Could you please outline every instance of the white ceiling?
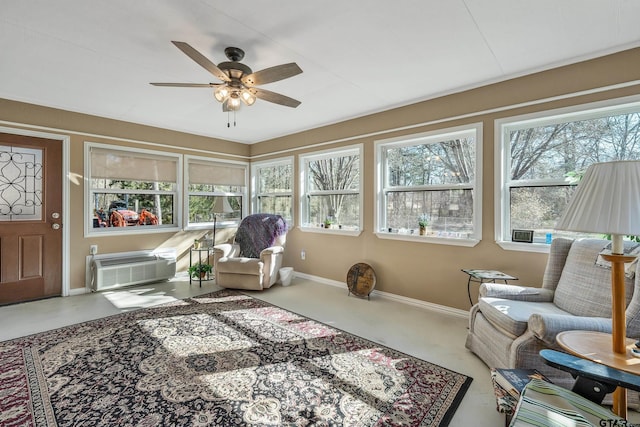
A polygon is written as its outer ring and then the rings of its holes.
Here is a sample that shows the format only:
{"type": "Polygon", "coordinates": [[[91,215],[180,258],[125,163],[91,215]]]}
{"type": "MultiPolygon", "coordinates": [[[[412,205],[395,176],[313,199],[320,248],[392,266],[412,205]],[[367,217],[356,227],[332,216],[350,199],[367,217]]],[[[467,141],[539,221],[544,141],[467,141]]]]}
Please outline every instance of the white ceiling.
{"type": "Polygon", "coordinates": [[[362,0],[332,0],[314,1],[286,0],[238,1],[200,0],[0,0],[0,97],[245,143],[253,143],[373,113],[473,87],[630,48],[640,46],[640,1],[632,0],[362,0]],[[223,51],[226,46],[238,46],[247,52],[243,62],[255,70],[295,61],[305,72],[292,78],[262,87],[302,101],[296,110],[259,100],[251,107],[244,107],[237,113],[237,127],[227,127],[227,115],[213,98],[211,89],[153,87],[148,82],[219,82],[172,44],[171,40],[187,42],[217,64],[226,60],[223,51]]]}

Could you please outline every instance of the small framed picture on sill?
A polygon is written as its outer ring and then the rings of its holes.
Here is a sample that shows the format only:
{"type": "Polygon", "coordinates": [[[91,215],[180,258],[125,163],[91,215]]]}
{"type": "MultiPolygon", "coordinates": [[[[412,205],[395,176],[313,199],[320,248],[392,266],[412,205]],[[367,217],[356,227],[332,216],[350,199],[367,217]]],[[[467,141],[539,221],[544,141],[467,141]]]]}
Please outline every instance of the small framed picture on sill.
{"type": "Polygon", "coordinates": [[[532,243],[533,241],[533,236],[534,232],[533,230],[529,230],[513,229],[512,232],[512,242],[532,243]]]}

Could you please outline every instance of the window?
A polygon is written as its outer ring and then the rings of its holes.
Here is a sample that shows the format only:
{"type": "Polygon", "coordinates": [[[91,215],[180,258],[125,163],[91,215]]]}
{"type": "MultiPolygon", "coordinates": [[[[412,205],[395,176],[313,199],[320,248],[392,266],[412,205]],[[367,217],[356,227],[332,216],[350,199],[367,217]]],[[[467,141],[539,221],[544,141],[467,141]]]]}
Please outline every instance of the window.
{"type": "Polygon", "coordinates": [[[293,174],[293,158],[290,157],[285,159],[260,163],[254,163],[252,166],[252,176],[254,180],[253,190],[254,200],[254,211],[257,213],[274,213],[282,216],[287,222],[291,226],[293,222],[293,186],[292,180],[293,174]]]}
{"type": "Polygon", "coordinates": [[[500,222],[496,224],[497,240],[505,242],[510,240],[513,229],[534,230],[534,243],[548,243],[547,235],[574,237],[581,237],[574,233],[555,231],[554,227],[566,207],[581,176],[590,164],[615,160],[631,160],[640,159],[640,103],[613,106],[591,105],[581,110],[546,112],[544,117],[536,116],[513,118],[497,122],[497,135],[501,135],[502,153],[501,189],[497,198],[499,202],[500,222]]]}
{"type": "Polygon", "coordinates": [[[361,171],[362,145],[301,156],[301,187],[302,191],[301,202],[301,223],[303,228],[312,229],[330,229],[339,232],[357,232],[361,231],[362,193],[361,171]]]}
{"type": "Polygon", "coordinates": [[[187,228],[212,228],[215,219],[217,227],[228,225],[238,225],[244,213],[244,202],[246,194],[247,165],[243,163],[221,162],[216,162],[201,158],[189,157],[187,161],[188,165],[188,198],[187,203],[188,221],[187,228]]]}
{"type": "Polygon", "coordinates": [[[99,233],[104,234],[158,230],[162,231],[179,226],[180,217],[177,210],[180,167],[180,156],[144,150],[135,150],[122,147],[114,148],[104,145],[87,143],[85,150],[87,160],[85,174],[89,177],[87,185],[87,209],[85,234],[99,233]]]}
{"type": "Polygon", "coordinates": [[[482,128],[480,124],[381,141],[376,144],[378,190],[377,195],[377,224],[378,236],[384,238],[419,239],[426,242],[447,243],[466,245],[476,244],[481,238],[481,186],[480,177],[482,128]],[[422,232],[420,222],[427,222],[426,229],[422,232]]]}

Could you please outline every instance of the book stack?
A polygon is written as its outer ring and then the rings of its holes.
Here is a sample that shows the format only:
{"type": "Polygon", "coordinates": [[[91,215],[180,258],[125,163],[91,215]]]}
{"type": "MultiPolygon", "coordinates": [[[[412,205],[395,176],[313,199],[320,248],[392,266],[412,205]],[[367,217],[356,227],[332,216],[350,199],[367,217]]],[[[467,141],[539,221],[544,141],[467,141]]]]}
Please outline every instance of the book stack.
{"type": "Polygon", "coordinates": [[[573,392],[545,381],[533,379],[524,390],[513,418],[509,426],[513,427],[548,426],[570,426],[581,427],[604,426],[631,426],[628,421],[621,418],[606,408],[583,397],[573,392]]]}
{"type": "Polygon", "coordinates": [[[513,397],[517,400],[525,386],[533,379],[537,379],[549,382],[552,382],[536,369],[510,369],[492,368],[491,373],[492,381],[509,393],[513,397]]]}

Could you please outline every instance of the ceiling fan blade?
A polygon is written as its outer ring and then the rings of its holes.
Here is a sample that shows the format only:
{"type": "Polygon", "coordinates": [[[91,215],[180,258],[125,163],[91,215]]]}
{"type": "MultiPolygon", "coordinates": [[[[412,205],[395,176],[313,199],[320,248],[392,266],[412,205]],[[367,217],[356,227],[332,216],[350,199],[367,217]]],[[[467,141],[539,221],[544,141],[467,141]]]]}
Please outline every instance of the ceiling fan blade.
{"type": "Polygon", "coordinates": [[[206,87],[206,88],[218,86],[222,84],[207,83],[203,84],[191,83],[150,83],[150,84],[155,86],[170,87],[188,87],[201,88],[206,87]]]}
{"type": "Polygon", "coordinates": [[[172,41],[172,43],[193,60],[219,79],[225,82],[229,82],[232,80],[226,74],[207,58],[187,43],[183,42],[176,41],[172,41]]]}
{"type": "Polygon", "coordinates": [[[289,107],[295,108],[302,103],[299,101],[281,94],[273,92],[263,89],[252,87],[248,89],[252,94],[261,99],[270,102],[289,107]]]}
{"type": "Polygon", "coordinates": [[[264,69],[242,77],[241,81],[248,86],[253,86],[265,84],[285,79],[294,76],[303,72],[301,68],[295,63],[288,63],[264,69]]]}

